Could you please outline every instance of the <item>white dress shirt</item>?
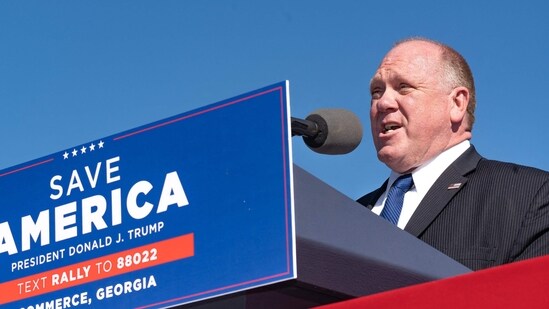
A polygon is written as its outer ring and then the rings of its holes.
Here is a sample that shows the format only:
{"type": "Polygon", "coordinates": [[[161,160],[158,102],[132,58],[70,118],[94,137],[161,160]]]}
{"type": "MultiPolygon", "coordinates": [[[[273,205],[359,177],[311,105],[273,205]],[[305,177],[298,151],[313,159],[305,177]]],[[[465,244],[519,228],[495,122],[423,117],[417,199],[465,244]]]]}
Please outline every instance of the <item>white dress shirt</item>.
{"type": "MultiPolygon", "coordinates": [[[[412,171],[412,176],[414,185],[405,195],[402,209],[397,226],[403,230],[424,197],[434,183],[447,167],[451,164],[470,147],[470,142],[466,140],[448,149],[426,163],[412,171]]],[[[385,204],[387,192],[395,180],[402,175],[393,171],[389,178],[385,192],[379,198],[372,210],[376,214],[380,214],[385,204]]]]}

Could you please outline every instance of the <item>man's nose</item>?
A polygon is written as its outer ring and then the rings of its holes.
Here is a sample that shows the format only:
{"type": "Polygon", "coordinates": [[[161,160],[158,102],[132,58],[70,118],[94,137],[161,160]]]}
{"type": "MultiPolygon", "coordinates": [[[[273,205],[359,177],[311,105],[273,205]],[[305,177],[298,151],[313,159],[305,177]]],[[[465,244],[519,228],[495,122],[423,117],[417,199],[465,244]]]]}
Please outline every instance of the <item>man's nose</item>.
{"type": "Polygon", "coordinates": [[[383,94],[375,103],[376,107],[379,112],[392,112],[398,110],[398,103],[396,98],[396,94],[393,90],[387,89],[383,94]]]}

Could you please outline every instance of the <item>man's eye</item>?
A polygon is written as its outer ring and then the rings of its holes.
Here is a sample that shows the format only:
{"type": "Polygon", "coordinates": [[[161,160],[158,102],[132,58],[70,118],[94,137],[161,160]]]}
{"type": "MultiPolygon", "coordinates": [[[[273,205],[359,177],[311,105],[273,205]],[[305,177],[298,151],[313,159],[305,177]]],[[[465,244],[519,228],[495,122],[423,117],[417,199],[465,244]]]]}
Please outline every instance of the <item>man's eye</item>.
{"type": "Polygon", "coordinates": [[[376,88],[372,90],[371,91],[371,95],[372,99],[377,99],[381,98],[382,94],[383,96],[383,91],[381,90],[382,89],[376,88]]]}
{"type": "Polygon", "coordinates": [[[411,86],[410,85],[405,83],[401,83],[400,85],[399,83],[399,89],[401,90],[405,90],[411,88],[411,86]]]}

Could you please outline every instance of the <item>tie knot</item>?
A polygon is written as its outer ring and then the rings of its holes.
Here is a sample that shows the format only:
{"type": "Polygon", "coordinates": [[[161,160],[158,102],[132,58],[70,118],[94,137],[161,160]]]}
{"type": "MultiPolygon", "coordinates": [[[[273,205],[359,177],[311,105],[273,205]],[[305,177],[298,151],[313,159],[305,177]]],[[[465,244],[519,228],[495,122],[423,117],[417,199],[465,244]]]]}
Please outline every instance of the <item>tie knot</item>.
{"type": "Polygon", "coordinates": [[[396,179],[397,180],[393,183],[393,187],[395,187],[405,192],[406,192],[412,187],[413,183],[412,175],[410,174],[405,174],[396,179]]]}

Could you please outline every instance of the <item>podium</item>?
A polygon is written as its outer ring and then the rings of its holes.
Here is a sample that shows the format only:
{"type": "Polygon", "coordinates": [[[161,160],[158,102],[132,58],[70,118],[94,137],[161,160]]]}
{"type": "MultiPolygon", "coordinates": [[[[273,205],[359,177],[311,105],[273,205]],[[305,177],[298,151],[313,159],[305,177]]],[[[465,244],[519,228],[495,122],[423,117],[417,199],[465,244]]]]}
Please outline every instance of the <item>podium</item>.
{"type": "Polygon", "coordinates": [[[409,234],[399,229],[312,175],[298,166],[294,164],[295,215],[296,220],[297,279],[258,288],[245,292],[178,307],[185,308],[307,308],[390,290],[471,272],[469,269],[409,234]]]}
{"type": "Polygon", "coordinates": [[[190,308],[307,308],[466,273],[468,269],[391,224],[292,163],[288,81],[277,84],[64,150],[0,171],[1,202],[5,209],[0,226],[0,305],[14,308],[53,307],[58,303],[85,304],[93,308],[162,308],[186,305],[190,308]],[[251,122],[245,119],[265,119],[251,122]]]}

